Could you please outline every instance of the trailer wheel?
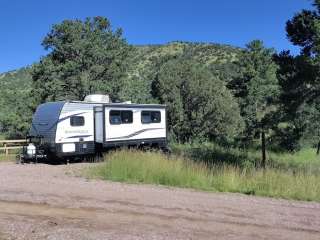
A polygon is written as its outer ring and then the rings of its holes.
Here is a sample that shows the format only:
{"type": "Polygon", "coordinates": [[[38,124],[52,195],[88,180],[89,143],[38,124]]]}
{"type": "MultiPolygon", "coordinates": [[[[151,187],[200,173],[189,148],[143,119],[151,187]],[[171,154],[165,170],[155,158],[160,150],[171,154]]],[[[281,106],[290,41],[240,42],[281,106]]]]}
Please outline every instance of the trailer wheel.
{"type": "Polygon", "coordinates": [[[165,154],[170,155],[172,152],[172,150],[167,146],[163,147],[162,146],[161,151],[165,154]]]}
{"type": "Polygon", "coordinates": [[[95,155],[94,158],[94,162],[103,162],[104,161],[104,157],[102,153],[99,153],[95,155]]]}

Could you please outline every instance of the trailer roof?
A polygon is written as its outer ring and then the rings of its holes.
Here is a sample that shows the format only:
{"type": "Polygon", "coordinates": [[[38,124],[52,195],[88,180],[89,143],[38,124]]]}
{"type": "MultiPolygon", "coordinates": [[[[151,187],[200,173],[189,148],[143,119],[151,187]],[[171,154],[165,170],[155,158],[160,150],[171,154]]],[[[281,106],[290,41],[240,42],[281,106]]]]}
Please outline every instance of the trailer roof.
{"type": "Polygon", "coordinates": [[[106,104],[104,104],[102,105],[106,107],[110,107],[127,108],[165,108],[166,106],[167,105],[155,104],[135,104],[119,103],[110,103],[106,104]]]}
{"type": "Polygon", "coordinates": [[[126,108],[166,108],[166,105],[160,104],[145,104],[127,103],[109,103],[93,102],[75,101],[68,101],[69,103],[86,104],[100,104],[107,107],[111,107],[126,108]]]}

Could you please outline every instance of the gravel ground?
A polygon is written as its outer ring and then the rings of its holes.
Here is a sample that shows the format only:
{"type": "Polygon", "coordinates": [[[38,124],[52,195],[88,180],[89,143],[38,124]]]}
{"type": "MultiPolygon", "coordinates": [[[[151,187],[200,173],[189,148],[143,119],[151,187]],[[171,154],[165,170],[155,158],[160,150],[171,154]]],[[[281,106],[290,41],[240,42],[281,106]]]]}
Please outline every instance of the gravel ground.
{"type": "Polygon", "coordinates": [[[76,176],[78,171],[90,164],[78,164],[54,166],[41,164],[33,165],[16,165],[12,163],[0,163],[0,240],[9,239],[152,239],[289,239],[320,239],[320,203],[290,201],[223,193],[209,193],[190,190],[142,185],[132,185],[94,180],[90,180],[76,176]]]}

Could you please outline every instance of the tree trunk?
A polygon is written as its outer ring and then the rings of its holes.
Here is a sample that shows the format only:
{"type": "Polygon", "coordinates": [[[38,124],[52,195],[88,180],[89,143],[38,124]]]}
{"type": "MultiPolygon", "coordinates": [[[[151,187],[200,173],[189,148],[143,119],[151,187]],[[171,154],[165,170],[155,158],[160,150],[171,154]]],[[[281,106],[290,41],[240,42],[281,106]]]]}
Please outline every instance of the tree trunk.
{"type": "Polygon", "coordinates": [[[317,146],[317,153],[315,154],[319,155],[320,151],[320,141],[319,139],[317,146]]]}
{"type": "Polygon", "coordinates": [[[266,167],[266,150],[265,137],[265,133],[263,130],[261,133],[261,143],[262,157],[262,161],[261,163],[263,168],[265,169],[266,167]]]}

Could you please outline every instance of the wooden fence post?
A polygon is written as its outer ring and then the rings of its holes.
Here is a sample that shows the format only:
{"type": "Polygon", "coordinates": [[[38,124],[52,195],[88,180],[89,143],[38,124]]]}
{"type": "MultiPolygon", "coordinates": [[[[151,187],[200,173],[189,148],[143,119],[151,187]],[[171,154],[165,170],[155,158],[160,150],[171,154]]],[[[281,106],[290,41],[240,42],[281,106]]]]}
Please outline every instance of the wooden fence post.
{"type": "Polygon", "coordinates": [[[264,129],[261,134],[261,139],[262,155],[262,166],[265,170],[266,166],[266,147],[265,134],[264,129]]]}
{"type": "Polygon", "coordinates": [[[8,157],[9,151],[7,148],[7,143],[4,143],[5,153],[6,157],[7,155],[8,157]]]}

